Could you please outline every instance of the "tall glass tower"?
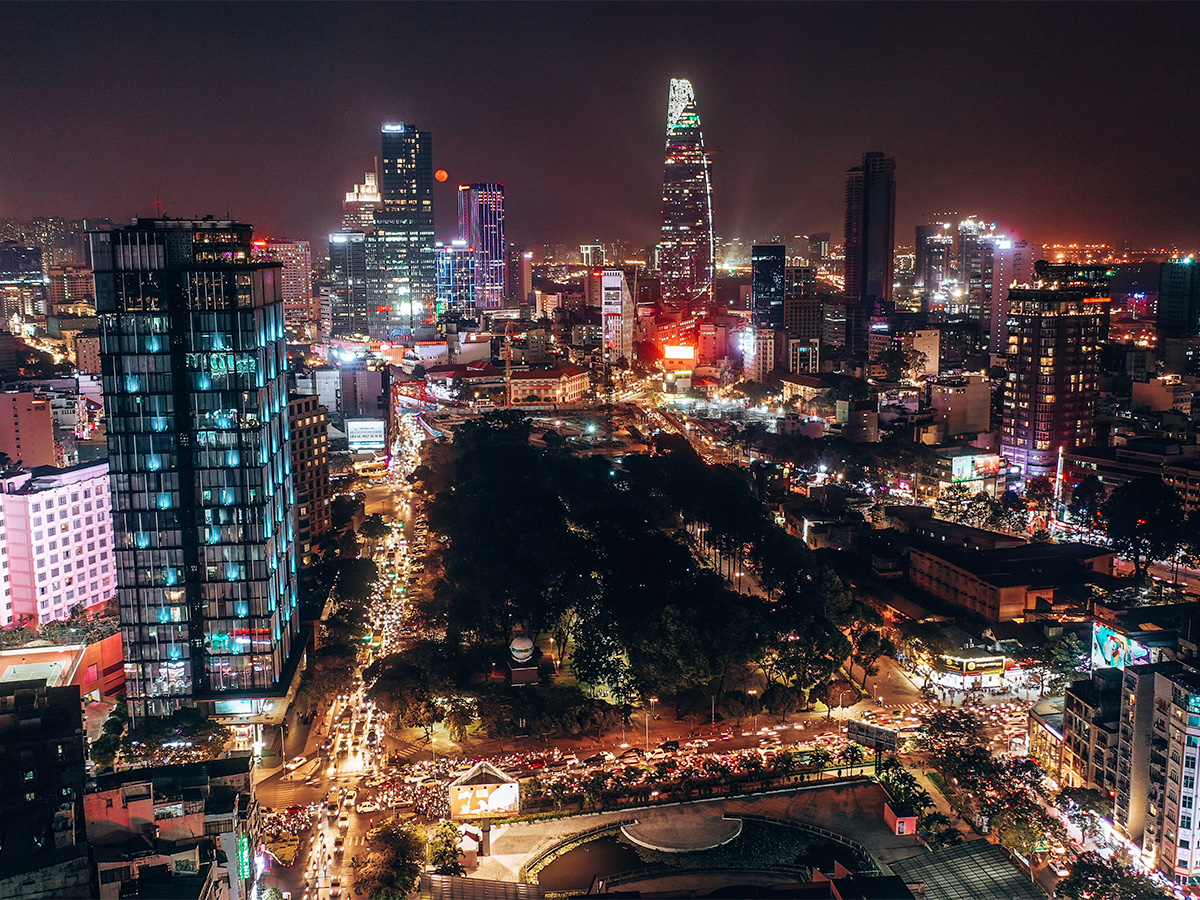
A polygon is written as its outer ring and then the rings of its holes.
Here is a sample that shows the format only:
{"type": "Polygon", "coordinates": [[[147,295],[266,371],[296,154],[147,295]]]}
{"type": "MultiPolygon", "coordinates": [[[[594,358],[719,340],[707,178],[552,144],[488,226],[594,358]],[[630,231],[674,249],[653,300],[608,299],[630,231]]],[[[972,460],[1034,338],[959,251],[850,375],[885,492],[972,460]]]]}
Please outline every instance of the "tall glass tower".
{"type": "Polygon", "coordinates": [[[475,301],[480,309],[498,309],[503,307],[506,294],[506,247],[504,237],[504,187],[498,183],[476,183],[459,186],[459,236],[472,250],[474,258],[475,301]]]}
{"type": "Polygon", "coordinates": [[[710,161],[704,151],[703,137],[691,82],[683,79],[671,79],[666,136],[662,210],[662,233],[659,248],[659,261],[664,299],[684,304],[711,300],[714,259],[714,242],[710,161]]]}
{"type": "Polygon", "coordinates": [[[89,235],[95,275],[113,509],[118,596],[129,707],[135,718],[166,715],[180,707],[195,706],[243,727],[279,723],[285,710],[299,657],[296,567],[286,385],[287,358],[279,264],[252,259],[250,225],[208,218],[200,220],[137,219],[132,225],[89,235]]]}
{"type": "Polygon", "coordinates": [[[374,307],[390,308],[390,319],[385,317],[372,337],[388,338],[391,331],[421,319],[432,303],[436,288],[436,263],[434,255],[433,174],[430,133],[401,122],[384,122],[381,126],[382,154],[381,207],[374,212],[374,232],[369,238],[368,257],[374,261],[368,276],[371,288],[371,302],[374,307]]]}

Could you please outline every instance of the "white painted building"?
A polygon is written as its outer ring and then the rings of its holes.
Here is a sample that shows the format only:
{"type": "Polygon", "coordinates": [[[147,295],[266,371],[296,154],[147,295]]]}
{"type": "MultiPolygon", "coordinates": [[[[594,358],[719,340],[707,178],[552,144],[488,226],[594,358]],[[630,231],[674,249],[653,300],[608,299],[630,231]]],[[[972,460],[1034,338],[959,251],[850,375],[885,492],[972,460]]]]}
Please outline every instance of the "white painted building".
{"type": "Polygon", "coordinates": [[[0,621],[4,626],[26,619],[38,622],[69,617],[71,609],[79,603],[90,609],[102,606],[113,596],[116,587],[108,466],[107,462],[90,462],[64,469],[43,466],[3,477],[0,504],[2,557],[5,593],[0,621]]]}

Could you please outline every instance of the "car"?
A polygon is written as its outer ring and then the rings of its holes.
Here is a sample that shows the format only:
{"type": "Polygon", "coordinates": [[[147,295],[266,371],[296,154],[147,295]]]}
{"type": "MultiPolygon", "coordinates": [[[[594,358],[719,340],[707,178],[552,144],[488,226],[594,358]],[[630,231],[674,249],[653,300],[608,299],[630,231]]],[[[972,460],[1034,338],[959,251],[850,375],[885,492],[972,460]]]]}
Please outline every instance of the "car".
{"type": "Polygon", "coordinates": [[[615,757],[612,753],[601,751],[586,758],[582,761],[584,765],[593,766],[602,765],[614,761],[615,757]]]}
{"type": "Polygon", "coordinates": [[[623,761],[643,759],[646,755],[642,749],[634,747],[630,747],[621,754],[619,758],[623,761]]]}
{"type": "Polygon", "coordinates": [[[674,740],[669,740],[663,742],[658,745],[658,749],[667,752],[675,752],[680,749],[680,745],[678,741],[674,740]]]}
{"type": "Polygon", "coordinates": [[[350,807],[354,806],[357,794],[357,790],[352,790],[343,797],[343,806],[350,807]]]}
{"type": "Polygon", "coordinates": [[[292,772],[299,768],[308,762],[307,757],[302,756],[298,756],[288,762],[285,766],[286,771],[292,772]]]}
{"type": "Polygon", "coordinates": [[[339,830],[348,828],[349,823],[348,814],[342,813],[338,819],[338,826],[339,830]]]}
{"type": "Polygon", "coordinates": [[[697,739],[686,742],[684,745],[686,749],[693,750],[700,750],[708,747],[708,741],[703,739],[697,739]]]}
{"type": "Polygon", "coordinates": [[[335,876],[331,879],[330,886],[330,897],[337,897],[341,895],[341,884],[339,876],[335,876]]]}
{"type": "Polygon", "coordinates": [[[365,801],[365,802],[358,804],[356,808],[356,812],[362,814],[379,811],[380,807],[373,801],[365,801]]]}
{"type": "Polygon", "coordinates": [[[339,835],[334,839],[334,854],[343,854],[345,847],[345,840],[343,836],[339,835]]]}

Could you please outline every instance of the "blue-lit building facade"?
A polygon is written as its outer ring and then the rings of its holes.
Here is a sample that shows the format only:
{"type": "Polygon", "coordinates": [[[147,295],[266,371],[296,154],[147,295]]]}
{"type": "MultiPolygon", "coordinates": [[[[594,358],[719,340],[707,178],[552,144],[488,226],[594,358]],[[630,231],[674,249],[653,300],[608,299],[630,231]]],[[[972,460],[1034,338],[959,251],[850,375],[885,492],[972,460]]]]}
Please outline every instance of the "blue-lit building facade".
{"type": "Polygon", "coordinates": [[[449,314],[473,319],[477,316],[475,253],[465,240],[456,240],[447,244],[437,243],[435,247],[437,270],[436,312],[439,318],[449,314]]]}
{"type": "Polygon", "coordinates": [[[300,652],[293,516],[294,492],[289,452],[284,315],[278,264],[251,259],[251,226],[229,221],[138,219],[130,226],[90,235],[95,276],[113,508],[117,586],[129,707],[134,718],[165,715],[189,705],[247,728],[280,722],[293,690],[300,652]]]}

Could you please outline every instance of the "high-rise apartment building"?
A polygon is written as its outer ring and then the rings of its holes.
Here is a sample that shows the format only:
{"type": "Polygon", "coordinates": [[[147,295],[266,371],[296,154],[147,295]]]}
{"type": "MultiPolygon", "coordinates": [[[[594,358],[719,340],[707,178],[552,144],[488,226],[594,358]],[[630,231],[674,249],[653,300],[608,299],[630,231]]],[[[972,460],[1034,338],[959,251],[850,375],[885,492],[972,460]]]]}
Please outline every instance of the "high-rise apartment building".
{"type": "Polygon", "coordinates": [[[116,587],[108,462],[90,462],[63,469],[45,466],[4,476],[0,481],[0,513],[3,523],[2,540],[8,561],[8,593],[0,619],[5,625],[20,623],[35,624],[69,617],[74,606],[81,605],[90,612],[101,608],[113,597],[116,587]]]}
{"type": "Polygon", "coordinates": [[[253,242],[257,253],[267,260],[277,262],[281,265],[280,273],[281,291],[284,307],[285,327],[290,334],[310,339],[316,337],[319,324],[319,306],[315,303],[312,282],[312,263],[310,243],[306,240],[267,239],[253,242]]]}
{"type": "Polygon", "coordinates": [[[712,211],[711,166],[706,152],[692,84],[686,79],[671,79],[667,123],[662,206],[662,229],[659,247],[659,267],[662,279],[663,299],[679,305],[711,301],[714,258],[714,237],[712,211]]]}
{"type": "Polygon", "coordinates": [[[864,155],[862,165],[848,170],[846,181],[846,209],[844,239],[844,295],[846,299],[846,345],[851,351],[865,350],[867,321],[880,305],[891,303],[893,287],[895,244],[895,160],[879,152],[870,152],[864,155]]]}
{"type": "Polygon", "coordinates": [[[1004,353],[1007,345],[1008,292],[1012,287],[1031,284],[1033,277],[1033,265],[1041,256],[1041,246],[1005,238],[995,242],[990,305],[989,352],[996,354],[1004,353]]]}
{"type": "Polygon", "coordinates": [[[786,248],[782,244],[753,245],[751,255],[751,317],[754,324],[759,327],[783,328],[784,323],[786,248]]]}
{"type": "Polygon", "coordinates": [[[623,270],[618,268],[603,269],[601,277],[601,314],[603,326],[603,343],[606,361],[611,364],[623,359],[626,365],[631,365],[633,360],[633,341],[635,326],[635,305],[623,270]]]}
{"type": "Polygon", "coordinates": [[[1005,392],[1000,452],[1028,478],[1055,474],[1060,448],[1069,449],[1094,443],[1094,413],[1098,390],[1100,343],[1107,329],[1108,297],[1093,297],[1080,290],[1011,289],[1008,296],[1008,373],[1005,392]]]}
{"type": "Polygon", "coordinates": [[[299,566],[303,569],[313,564],[317,540],[331,528],[332,487],[330,481],[328,431],[328,412],[316,395],[293,395],[288,404],[291,464],[296,497],[294,509],[296,538],[295,543],[299,566]]]}
{"type": "Polygon", "coordinates": [[[390,310],[390,315],[380,319],[372,336],[385,338],[421,319],[434,298],[436,287],[436,263],[434,255],[433,172],[430,133],[401,122],[384,122],[381,126],[382,154],[381,207],[374,212],[373,252],[369,252],[369,279],[372,307],[390,310]]]}
{"type": "Polygon", "coordinates": [[[458,189],[459,237],[471,248],[474,258],[475,300],[479,309],[490,310],[502,308],[507,294],[506,244],[504,238],[504,186],[499,183],[475,183],[470,185],[460,185],[458,189]]]}
{"type": "Polygon", "coordinates": [[[198,220],[136,219],[132,225],[90,235],[97,289],[120,613],[129,709],[134,718],[165,715],[188,705],[256,727],[280,723],[294,685],[299,649],[293,507],[295,501],[289,452],[286,344],[279,264],[253,260],[250,225],[207,218],[198,220]]]}
{"type": "Polygon", "coordinates": [[[370,308],[366,235],[360,232],[340,232],[329,235],[331,319],[331,333],[336,337],[364,336],[368,335],[368,316],[370,308]]]}
{"type": "Polygon", "coordinates": [[[994,261],[996,244],[1004,237],[996,233],[994,223],[987,223],[973,219],[967,219],[959,224],[959,246],[958,273],[961,295],[951,307],[951,311],[962,314],[981,325],[981,331],[990,326],[990,302],[994,285],[994,261]]]}
{"type": "Polygon", "coordinates": [[[49,266],[49,304],[46,313],[65,312],[67,307],[89,306],[94,303],[94,283],[91,268],[78,264],[49,266]]]}
{"type": "Polygon", "coordinates": [[[434,245],[437,267],[437,282],[435,310],[439,318],[448,313],[474,318],[478,315],[476,271],[476,254],[465,240],[459,239],[446,244],[439,242],[434,245]]]}

